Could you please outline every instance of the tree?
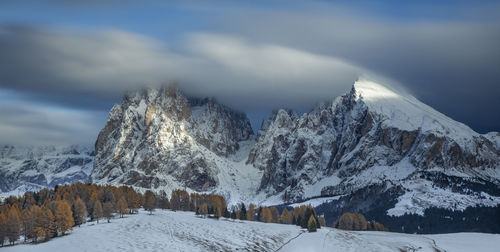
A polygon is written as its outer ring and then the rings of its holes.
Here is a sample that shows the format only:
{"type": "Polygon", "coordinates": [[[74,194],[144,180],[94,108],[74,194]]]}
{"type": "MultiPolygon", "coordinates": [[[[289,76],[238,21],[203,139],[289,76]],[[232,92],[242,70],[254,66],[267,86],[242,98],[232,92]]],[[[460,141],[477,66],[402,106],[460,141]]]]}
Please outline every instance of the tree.
{"type": "Polygon", "coordinates": [[[280,219],[281,223],[286,224],[293,224],[292,218],[293,216],[291,212],[289,212],[287,208],[284,208],[284,209],[280,217],[280,219]]]}
{"type": "Polygon", "coordinates": [[[63,236],[68,230],[72,230],[73,224],[74,226],[74,221],[72,216],[73,214],[71,210],[71,208],[69,204],[66,200],[60,200],[56,202],[55,222],[56,228],[58,232],[61,232],[63,236]]]}
{"type": "Polygon", "coordinates": [[[168,209],[169,207],[169,203],[166,193],[163,191],[162,191],[159,198],[158,203],[158,207],[164,210],[164,209],[168,209]]]}
{"type": "Polygon", "coordinates": [[[254,218],[255,214],[255,207],[252,203],[251,205],[250,203],[249,208],[247,212],[247,220],[252,221],[254,221],[255,217],[254,218]]]}
{"type": "Polygon", "coordinates": [[[208,213],[208,205],[205,203],[203,203],[199,209],[199,214],[204,216],[205,218],[208,213]]]}
{"type": "Polygon", "coordinates": [[[45,233],[42,235],[40,230],[43,230],[43,209],[36,205],[30,208],[31,216],[33,219],[33,229],[31,234],[31,238],[33,242],[37,242],[39,238],[41,239],[45,238],[45,233]]]}
{"type": "Polygon", "coordinates": [[[9,240],[9,242],[13,245],[15,241],[19,239],[21,228],[21,222],[19,216],[18,209],[12,207],[8,210],[7,217],[7,227],[6,225],[7,231],[7,236],[9,240]]]}
{"type": "Polygon", "coordinates": [[[0,212],[0,245],[3,247],[5,239],[6,239],[7,235],[7,221],[6,217],[4,213],[0,212]]]}
{"type": "Polygon", "coordinates": [[[147,190],[145,194],[145,198],[144,207],[145,210],[150,212],[151,215],[152,213],[156,207],[156,198],[153,192],[149,190],[147,190]]]}
{"type": "Polygon", "coordinates": [[[365,217],[361,214],[356,214],[348,212],[342,214],[337,222],[336,222],[334,227],[337,228],[345,230],[367,230],[368,223],[366,221],[365,217]]]}
{"type": "Polygon", "coordinates": [[[246,208],[244,203],[241,203],[240,216],[239,215],[241,221],[242,220],[246,220],[246,215],[247,213],[246,208]]]}
{"type": "Polygon", "coordinates": [[[173,211],[174,210],[179,210],[188,211],[190,208],[190,197],[186,190],[175,190],[172,192],[170,204],[173,211]]]}
{"type": "MultiPolygon", "coordinates": [[[[34,233],[34,218],[32,215],[31,209],[24,208],[26,209],[23,209],[21,216],[23,234],[24,236],[24,241],[25,241],[32,238],[34,233]]],[[[27,195],[27,193],[24,194],[27,195]]]]}
{"type": "Polygon", "coordinates": [[[79,228],[82,223],[85,223],[87,215],[87,209],[85,204],[79,197],[75,200],[74,207],[74,220],[75,224],[79,226],[79,228]]]}
{"type": "Polygon", "coordinates": [[[230,217],[234,220],[235,219],[237,219],[237,215],[236,210],[233,206],[230,217]]]}
{"type": "Polygon", "coordinates": [[[311,215],[308,221],[308,225],[307,225],[309,233],[310,232],[316,232],[317,230],[317,223],[315,217],[311,215]]]}
{"type": "Polygon", "coordinates": [[[324,217],[322,216],[321,215],[318,219],[318,221],[320,225],[320,226],[325,227],[326,225],[326,221],[324,217]]]}
{"type": "Polygon", "coordinates": [[[108,223],[109,223],[111,218],[113,218],[114,208],[113,204],[110,202],[105,202],[103,205],[103,217],[105,217],[106,218],[108,223]]]}
{"type": "Polygon", "coordinates": [[[124,198],[122,197],[117,203],[117,208],[119,215],[120,213],[120,218],[123,218],[123,215],[127,213],[127,204],[124,198]]]}
{"type": "Polygon", "coordinates": [[[262,210],[261,217],[261,221],[267,223],[273,222],[272,221],[272,215],[271,210],[267,207],[263,207],[262,210]]]}
{"type": "Polygon", "coordinates": [[[279,216],[280,218],[279,212],[276,207],[272,206],[270,210],[271,210],[272,222],[275,223],[279,223],[279,216]]]}
{"type": "Polygon", "coordinates": [[[94,204],[93,211],[93,219],[95,219],[99,224],[99,219],[103,217],[103,211],[101,202],[97,200],[94,204]]]}
{"type": "Polygon", "coordinates": [[[47,240],[54,236],[55,233],[56,235],[56,230],[54,222],[54,216],[51,211],[48,207],[44,206],[42,209],[43,214],[41,220],[41,226],[44,231],[45,235],[44,239],[47,240]]]}
{"type": "Polygon", "coordinates": [[[136,212],[140,205],[140,198],[138,194],[132,188],[128,188],[126,198],[129,210],[130,210],[130,214],[132,214],[136,212]]]}

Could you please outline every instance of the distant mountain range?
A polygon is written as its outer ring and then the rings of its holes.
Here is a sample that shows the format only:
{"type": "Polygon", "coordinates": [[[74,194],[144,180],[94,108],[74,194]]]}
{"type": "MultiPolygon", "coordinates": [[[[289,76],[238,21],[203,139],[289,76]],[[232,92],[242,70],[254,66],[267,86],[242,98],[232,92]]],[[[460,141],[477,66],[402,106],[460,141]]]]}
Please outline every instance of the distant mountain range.
{"type": "Polygon", "coordinates": [[[255,137],[246,115],[221,104],[214,99],[187,98],[178,88],[144,89],[128,93],[120,104],[112,108],[107,122],[96,140],[94,157],[93,148],[76,147],[66,148],[19,148],[7,146],[2,149],[0,163],[0,190],[6,194],[79,181],[90,181],[101,184],[131,185],[137,188],[170,191],[180,188],[190,191],[218,193],[226,197],[228,203],[249,202],[271,205],[291,204],[304,201],[332,209],[368,212],[378,209],[387,216],[423,215],[426,209],[464,210],[468,207],[497,207],[500,203],[500,134],[495,132],[484,134],[477,133],[464,124],[455,121],[419,101],[412,96],[368,80],[358,80],[349,92],[329,102],[321,103],[310,112],[302,115],[290,110],[281,109],[274,112],[255,137]]]}

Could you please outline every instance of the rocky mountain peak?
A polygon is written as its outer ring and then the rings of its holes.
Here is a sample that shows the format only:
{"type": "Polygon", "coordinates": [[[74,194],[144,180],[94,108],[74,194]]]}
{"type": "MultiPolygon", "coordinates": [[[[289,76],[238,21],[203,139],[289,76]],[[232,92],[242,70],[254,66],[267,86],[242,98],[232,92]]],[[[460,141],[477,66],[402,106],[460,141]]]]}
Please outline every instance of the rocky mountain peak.
{"type": "Polygon", "coordinates": [[[440,174],[454,173],[464,177],[473,177],[483,181],[500,183],[500,152],[495,148],[498,136],[493,133],[482,135],[438,112],[410,95],[368,80],[358,80],[353,86],[350,92],[329,103],[322,103],[308,113],[294,119],[282,110],[272,116],[259,133],[258,141],[250,153],[248,162],[264,172],[259,190],[270,195],[280,195],[284,201],[296,201],[306,198],[318,196],[318,190],[323,195],[334,195],[347,194],[373,184],[387,183],[391,184],[414,183],[415,178],[430,171],[440,174]]]}
{"type": "Polygon", "coordinates": [[[93,180],[99,182],[109,182],[135,185],[140,187],[153,188],[167,185],[167,181],[174,181],[197,190],[205,190],[218,184],[215,176],[217,167],[208,156],[214,155],[224,157],[234,154],[240,147],[238,142],[248,140],[253,134],[249,121],[245,114],[233,110],[219,103],[214,99],[187,98],[177,87],[168,86],[157,89],[145,89],[127,93],[121,105],[115,105],[111,111],[107,124],[100,133],[96,145],[95,167],[92,176],[93,180]]]}

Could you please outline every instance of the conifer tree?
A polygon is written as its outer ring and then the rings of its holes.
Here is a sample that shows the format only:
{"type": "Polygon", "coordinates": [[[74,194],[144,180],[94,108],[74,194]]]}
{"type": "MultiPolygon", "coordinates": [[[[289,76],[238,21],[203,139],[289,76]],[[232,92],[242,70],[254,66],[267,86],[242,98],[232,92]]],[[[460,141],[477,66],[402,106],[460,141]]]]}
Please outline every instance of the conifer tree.
{"type": "Polygon", "coordinates": [[[21,228],[21,221],[19,216],[18,209],[14,207],[12,207],[8,210],[7,219],[7,236],[9,240],[9,241],[12,245],[19,239],[21,228]]]}
{"type": "Polygon", "coordinates": [[[324,217],[322,216],[321,215],[318,219],[319,225],[323,227],[327,226],[326,225],[326,221],[324,217]]]}
{"type": "Polygon", "coordinates": [[[246,208],[244,203],[241,203],[240,216],[239,215],[241,221],[242,220],[246,220],[246,217],[247,213],[246,208]]]}
{"type": "Polygon", "coordinates": [[[56,232],[54,221],[54,215],[53,215],[51,210],[48,208],[44,206],[42,209],[43,214],[42,218],[42,222],[41,227],[42,225],[45,234],[45,238],[43,239],[47,240],[54,236],[54,235],[56,232]]]}
{"type": "Polygon", "coordinates": [[[25,243],[27,240],[32,238],[34,233],[34,218],[32,215],[31,209],[26,208],[22,210],[21,218],[22,226],[22,231],[24,238],[25,243]]]}
{"type": "Polygon", "coordinates": [[[271,210],[272,220],[273,223],[279,223],[279,216],[280,218],[279,212],[276,207],[272,206],[270,210],[271,210]]]}
{"type": "Polygon", "coordinates": [[[205,203],[203,203],[199,209],[199,213],[205,217],[206,217],[206,216],[208,213],[208,205],[205,203]]]}
{"type": "Polygon", "coordinates": [[[113,204],[110,202],[105,202],[103,205],[103,217],[106,218],[108,223],[110,222],[111,218],[113,218],[114,208],[113,204]]]}
{"type": "Polygon", "coordinates": [[[281,223],[286,224],[292,224],[292,222],[291,218],[292,216],[293,218],[292,213],[289,212],[287,208],[284,208],[284,209],[280,217],[280,219],[281,223]]]}
{"type": "Polygon", "coordinates": [[[263,207],[262,210],[261,217],[261,221],[267,223],[273,222],[272,221],[272,215],[271,210],[267,207],[263,207]]]}
{"type": "Polygon", "coordinates": [[[152,214],[152,210],[153,212],[156,206],[156,200],[155,196],[153,192],[149,190],[147,190],[145,194],[145,198],[144,207],[145,210],[150,212],[150,214],[152,214]]]}
{"type": "Polygon", "coordinates": [[[93,211],[93,219],[95,219],[99,224],[99,219],[103,217],[103,212],[102,205],[100,201],[96,201],[94,204],[93,211]]]}
{"type": "Polygon", "coordinates": [[[123,218],[123,215],[127,213],[127,204],[124,198],[122,197],[117,203],[117,210],[120,215],[120,218],[123,218]]]}
{"type": "Polygon", "coordinates": [[[33,242],[37,242],[39,238],[41,239],[45,238],[45,234],[41,235],[39,230],[43,230],[43,213],[42,208],[36,205],[35,205],[29,210],[31,211],[31,215],[33,219],[33,233],[31,234],[31,238],[33,242]]]}
{"type": "Polygon", "coordinates": [[[311,215],[308,221],[308,223],[307,227],[309,232],[316,232],[317,230],[317,223],[315,217],[311,215]]]}
{"type": "Polygon", "coordinates": [[[249,208],[247,212],[247,220],[252,221],[254,221],[255,211],[255,207],[252,203],[251,205],[250,203],[249,208]]]}
{"type": "Polygon", "coordinates": [[[231,219],[237,219],[237,215],[236,210],[237,209],[233,208],[231,214],[231,219]]]}
{"type": "Polygon", "coordinates": [[[72,230],[72,228],[74,224],[74,220],[72,216],[73,215],[69,203],[65,200],[60,200],[56,202],[55,223],[57,231],[57,232],[61,232],[63,236],[68,230],[72,230]]]}
{"type": "Polygon", "coordinates": [[[85,204],[79,197],[75,200],[74,207],[74,220],[75,224],[79,226],[79,228],[82,223],[85,223],[87,215],[87,209],[85,204]]]}
{"type": "Polygon", "coordinates": [[[0,212],[0,245],[3,247],[5,239],[7,238],[7,221],[6,217],[4,213],[0,212]]]}

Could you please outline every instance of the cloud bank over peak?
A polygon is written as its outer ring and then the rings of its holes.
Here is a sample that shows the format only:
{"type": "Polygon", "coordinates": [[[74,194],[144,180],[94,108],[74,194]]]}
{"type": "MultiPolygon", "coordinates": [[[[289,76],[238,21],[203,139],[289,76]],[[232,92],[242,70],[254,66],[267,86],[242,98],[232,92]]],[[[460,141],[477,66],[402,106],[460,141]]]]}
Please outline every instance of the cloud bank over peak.
{"type": "Polygon", "coordinates": [[[184,47],[175,51],[171,50],[155,39],[129,32],[117,30],[103,30],[96,32],[68,32],[42,27],[27,27],[3,26],[0,38],[0,65],[6,66],[0,69],[0,81],[3,87],[21,91],[35,92],[48,95],[56,93],[62,96],[91,96],[100,99],[115,98],[126,90],[144,85],[155,85],[176,82],[187,91],[197,96],[215,96],[220,100],[240,109],[269,108],[282,106],[301,107],[321,100],[333,98],[338,92],[345,91],[363,70],[359,67],[337,58],[319,55],[305,51],[273,44],[256,43],[241,37],[209,33],[192,33],[185,37],[184,47]],[[255,104],[255,97],[259,97],[259,102],[255,104]]]}

